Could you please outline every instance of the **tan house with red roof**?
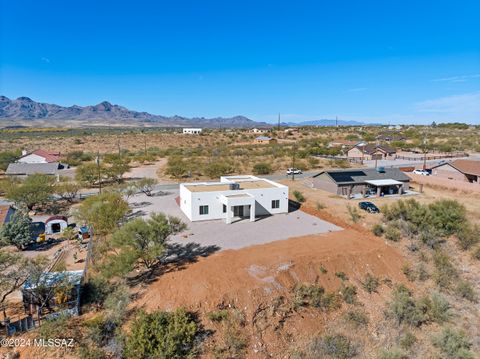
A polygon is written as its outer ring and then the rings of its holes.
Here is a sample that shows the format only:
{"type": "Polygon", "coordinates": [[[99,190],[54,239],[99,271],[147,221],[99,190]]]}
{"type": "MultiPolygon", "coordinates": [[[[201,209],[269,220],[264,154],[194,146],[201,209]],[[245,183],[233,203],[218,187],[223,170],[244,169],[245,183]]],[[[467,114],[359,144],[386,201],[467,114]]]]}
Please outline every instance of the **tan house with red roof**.
{"type": "Polygon", "coordinates": [[[348,158],[359,160],[372,160],[376,159],[380,160],[384,159],[393,158],[397,152],[392,147],[384,145],[375,145],[360,143],[348,150],[347,154],[348,158]]]}
{"type": "Polygon", "coordinates": [[[431,168],[432,172],[431,175],[442,178],[480,184],[480,160],[472,160],[458,159],[453,161],[440,164],[431,168]]]}
{"type": "Polygon", "coordinates": [[[57,152],[49,151],[41,149],[38,149],[30,153],[25,153],[19,158],[17,162],[22,163],[48,163],[59,162],[60,158],[60,152],[57,152]]]}

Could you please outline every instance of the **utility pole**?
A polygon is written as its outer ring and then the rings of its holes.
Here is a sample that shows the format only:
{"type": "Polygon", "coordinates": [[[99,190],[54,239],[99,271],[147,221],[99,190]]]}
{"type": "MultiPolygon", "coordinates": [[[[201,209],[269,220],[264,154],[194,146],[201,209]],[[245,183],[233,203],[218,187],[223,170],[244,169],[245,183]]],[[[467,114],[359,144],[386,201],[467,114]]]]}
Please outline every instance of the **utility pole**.
{"type": "Polygon", "coordinates": [[[292,181],[296,180],[295,179],[295,162],[296,148],[296,144],[293,145],[292,160],[292,181]]]}
{"type": "Polygon", "coordinates": [[[277,130],[280,131],[280,113],[278,113],[278,123],[277,130]]]}
{"type": "Polygon", "coordinates": [[[335,122],[335,126],[338,127],[338,116],[336,116],[335,122]]]}
{"type": "Polygon", "coordinates": [[[99,151],[97,151],[97,155],[96,160],[98,174],[99,192],[101,195],[102,191],[101,175],[100,164],[100,158],[99,151]]]}
{"type": "Polygon", "coordinates": [[[424,134],[423,145],[424,158],[423,165],[423,170],[426,170],[426,159],[428,150],[427,149],[427,142],[426,133],[424,134]]]}
{"type": "Polygon", "coordinates": [[[119,157],[121,157],[121,153],[120,140],[121,139],[117,138],[117,142],[118,152],[119,157]]]}

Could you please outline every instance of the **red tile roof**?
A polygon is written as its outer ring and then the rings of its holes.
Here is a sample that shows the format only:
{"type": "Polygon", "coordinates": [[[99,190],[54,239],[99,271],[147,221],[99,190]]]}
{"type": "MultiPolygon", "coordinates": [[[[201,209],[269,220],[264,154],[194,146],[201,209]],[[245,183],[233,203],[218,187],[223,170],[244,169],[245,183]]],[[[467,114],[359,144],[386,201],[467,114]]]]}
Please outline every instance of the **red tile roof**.
{"type": "Polygon", "coordinates": [[[54,162],[58,162],[60,158],[60,152],[53,152],[41,149],[39,149],[32,152],[34,154],[45,158],[45,160],[49,163],[54,162]]]}

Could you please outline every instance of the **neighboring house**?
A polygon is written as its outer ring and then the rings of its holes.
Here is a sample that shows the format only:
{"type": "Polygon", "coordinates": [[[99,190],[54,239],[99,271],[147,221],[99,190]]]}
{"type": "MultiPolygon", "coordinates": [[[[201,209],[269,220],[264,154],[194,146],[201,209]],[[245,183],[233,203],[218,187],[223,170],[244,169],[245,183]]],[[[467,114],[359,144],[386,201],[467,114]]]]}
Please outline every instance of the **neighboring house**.
{"type": "Polygon", "coordinates": [[[250,130],[252,131],[250,132],[255,133],[266,133],[271,129],[267,128],[254,128],[250,130]]]}
{"type": "Polygon", "coordinates": [[[180,184],[180,191],[179,204],[181,209],[188,218],[192,221],[225,219],[227,223],[231,223],[233,218],[238,217],[243,218],[247,217],[253,222],[257,216],[263,216],[282,213],[288,213],[289,202],[288,197],[288,187],[270,180],[258,178],[258,177],[247,175],[245,176],[229,176],[221,177],[219,182],[209,182],[187,183],[180,184]]]}
{"type": "Polygon", "coordinates": [[[408,190],[410,178],[403,172],[396,168],[380,168],[345,169],[339,170],[331,170],[323,171],[316,175],[311,180],[313,188],[321,189],[339,195],[349,197],[354,194],[369,195],[382,195],[401,194],[408,190]]]}
{"type": "Polygon", "coordinates": [[[453,161],[440,164],[431,168],[431,175],[442,178],[480,184],[480,160],[472,160],[458,159],[453,161]]]}
{"type": "Polygon", "coordinates": [[[48,234],[55,234],[63,232],[68,226],[68,222],[67,217],[63,216],[55,215],[57,216],[52,216],[48,218],[45,222],[45,233],[48,234]]]}
{"type": "Polygon", "coordinates": [[[63,164],[55,162],[53,163],[13,163],[9,164],[5,174],[10,176],[25,177],[33,174],[60,175],[61,171],[68,168],[68,165],[63,164]]]}
{"type": "Polygon", "coordinates": [[[11,221],[12,218],[16,211],[12,206],[8,205],[0,205],[0,226],[1,226],[11,221]]]}
{"type": "Polygon", "coordinates": [[[406,139],[406,137],[396,132],[384,132],[377,136],[377,140],[389,142],[394,141],[405,141],[406,139]]]}
{"type": "Polygon", "coordinates": [[[353,147],[360,143],[361,142],[357,140],[357,141],[346,140],[338,139],[340,140],[335,140],[331,141],[328,145],[329,148],[332,148],[339,147],[343,149],[349,147],[353,147]]]}
{"type": "Polygon", "coordinates": [[[201,128],[183,128],[183,134],[199,134],[203,131],[202,130],[201,128]]]}
{"type": "Polygon", "coordinates": [[[257,143],[266,144],[270,144],[278,142],[276,141],[277,140],[267,136],[259,136],[255,138],[255,142],[257,143]]]}
{"type": "Polygon", "coordinates": [[[383,145],[375,145],[360,143],[353,147],[347,152],[347,156],[352,159],[361,160],[372,160],[376,159],[380,160],[384,159],[393,158],[396,153],[396,150],[389,146],[383,145]]]}
{"type": "Polygon", "coordinates": [[[39,149],[29,153],[23,150],[22,156],[16,161],[19,163],[37,164],[40,163],[52,163],[60,161],[60,152],[55,152],[39,149]]]}

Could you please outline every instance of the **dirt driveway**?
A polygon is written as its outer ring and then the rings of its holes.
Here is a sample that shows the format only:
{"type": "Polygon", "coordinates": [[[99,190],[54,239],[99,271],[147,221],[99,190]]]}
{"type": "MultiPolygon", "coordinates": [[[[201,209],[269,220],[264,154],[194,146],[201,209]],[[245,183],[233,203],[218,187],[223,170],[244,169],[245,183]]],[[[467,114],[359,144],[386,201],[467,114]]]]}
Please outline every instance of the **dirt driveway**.
{"type": "Polygon", "coordinates": [[[187,230],[173,237],[173,241],[182,244],[193,242],[206,247],[217,247],[217,249],[236,249],[290,238],[338,231],[342,228],[299,210],[286,214],[281,214],[267,217],[257,218],[256,222],[250,222],[246,220],[239,221],[229,225],[222,220],[190,222],[180,209],[175,201],[179,190],[170,190],[166,195],[149,197],[142,194],[137,195],[129,200],[133,210],[133,216],[147,217],[153,212],[161,212],[181,218],[188,226],[187,230]]]}

